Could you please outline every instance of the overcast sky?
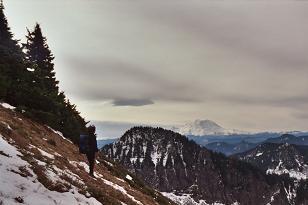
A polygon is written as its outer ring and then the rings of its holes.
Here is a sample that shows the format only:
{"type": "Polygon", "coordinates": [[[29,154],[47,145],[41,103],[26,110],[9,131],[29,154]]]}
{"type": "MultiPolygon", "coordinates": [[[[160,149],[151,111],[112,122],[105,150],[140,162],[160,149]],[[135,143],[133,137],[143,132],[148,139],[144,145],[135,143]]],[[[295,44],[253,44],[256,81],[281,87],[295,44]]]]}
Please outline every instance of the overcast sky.
{"type": "Polygon", "coordinates": [[[179,124],[197,119],[211,119],[225,127],[250,131],[273,130],[308,130],[308,1],[246,1],[164,0],[5,0],[6,14],[16,38],[23,39],[27,27],[32,28],[36,21],[40,23],[55,58],[57,77],[60,81],[60,87],[88,120],[94,120],[154,124],[179,124]]]}

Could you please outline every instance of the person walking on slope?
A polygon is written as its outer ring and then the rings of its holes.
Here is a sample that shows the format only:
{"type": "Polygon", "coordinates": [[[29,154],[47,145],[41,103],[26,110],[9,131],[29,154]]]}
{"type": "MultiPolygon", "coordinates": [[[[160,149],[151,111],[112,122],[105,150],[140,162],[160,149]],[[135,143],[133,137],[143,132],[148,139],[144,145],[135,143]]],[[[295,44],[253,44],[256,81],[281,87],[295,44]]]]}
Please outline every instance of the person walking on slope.
{"type": "Polygon", "coordinates": [[[94,173],[95,157],[95,153],[98,152],[96,136],[95,132],[96,130],[95,126],[91,125],[90,125],[87,130],[88,132],[88,148],[86,154],[89,164],[89,172],[90,176],[94,177],[94,173]]]}

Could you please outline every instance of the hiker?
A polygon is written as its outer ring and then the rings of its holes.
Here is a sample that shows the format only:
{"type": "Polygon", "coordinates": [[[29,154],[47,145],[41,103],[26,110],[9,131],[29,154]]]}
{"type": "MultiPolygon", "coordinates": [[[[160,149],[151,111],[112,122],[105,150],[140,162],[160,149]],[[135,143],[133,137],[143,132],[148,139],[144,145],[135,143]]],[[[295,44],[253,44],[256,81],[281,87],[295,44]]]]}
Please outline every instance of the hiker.
{"type": "Polygon", "coordinates": [[[98,152],[96,136],[95,132],[96,130],[95,126],[91,125],[87,128],[87,135],[81,135],[80,142],[80,152],[84,154],[86,154],[89,164],[89,172],[90,176],[94,177],[94,171],[95,157],[95,153],[98,152]]]}

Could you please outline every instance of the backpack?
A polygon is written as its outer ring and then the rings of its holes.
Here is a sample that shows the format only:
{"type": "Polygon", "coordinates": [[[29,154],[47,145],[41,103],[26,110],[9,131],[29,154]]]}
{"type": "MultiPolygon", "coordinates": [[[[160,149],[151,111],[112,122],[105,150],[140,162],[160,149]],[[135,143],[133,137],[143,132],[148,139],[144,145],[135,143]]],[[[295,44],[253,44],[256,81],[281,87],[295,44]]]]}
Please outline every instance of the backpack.
{"type": "Polygon", "coordinates": [[[79,152],[83,154],[87,154],[88,153],[90,148],[89,145],[89,136],[87,135],[82,134],[80,135],[79,148],[79,152]]]}

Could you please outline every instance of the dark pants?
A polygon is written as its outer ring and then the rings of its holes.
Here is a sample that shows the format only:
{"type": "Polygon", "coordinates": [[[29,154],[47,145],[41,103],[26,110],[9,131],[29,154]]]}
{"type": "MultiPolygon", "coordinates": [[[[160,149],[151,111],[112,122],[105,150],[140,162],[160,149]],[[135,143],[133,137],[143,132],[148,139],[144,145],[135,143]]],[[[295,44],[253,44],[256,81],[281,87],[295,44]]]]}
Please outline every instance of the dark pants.
{"type": "Polygon", "coordinates": [[[92,175],[93,175],[94,168],[95,158],[95,152],[91,153],[87,153],[86,155],[89,163],[89,171],[90,169],[89,174],[92,175]]]}

